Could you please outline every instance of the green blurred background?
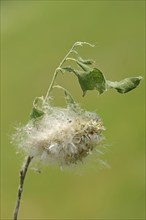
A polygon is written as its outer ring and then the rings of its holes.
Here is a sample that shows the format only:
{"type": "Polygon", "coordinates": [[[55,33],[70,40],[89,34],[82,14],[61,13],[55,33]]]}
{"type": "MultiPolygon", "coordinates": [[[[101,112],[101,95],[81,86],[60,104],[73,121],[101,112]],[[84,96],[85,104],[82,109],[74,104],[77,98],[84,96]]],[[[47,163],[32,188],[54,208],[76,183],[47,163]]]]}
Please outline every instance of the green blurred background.
{"type": "MultiPolygon", "coordinates": [[[[15,203],[17,189],[19,181],[18,173],[22,162],[21,156],[16,154],[15,149],[10,143],[10,136],[16,124],[20,122],[23,124],[27,122],[34,97],[45,95],[54,70],[75,41],[88,41],[97,45],[94,49],[87,46],[78,50],[84,57],[96,59],[97,68],[101,69],[109,80],[120,80],[126,77],[144,75],[145,65],[144,43],[145,39],[144,28],[144,7],[145,1],[1,1],[1,56],[2,102],[1,109],[2,117],[1,174],[1,220],[11,219],[15,203]]],[[[56,81],[70,90],[77,102],[81,103],[82,107],[92,111],[96,111],[102,118],[107,129],[104,133],[107,147],[103,159],[108,162],[111,168],[99,167],[94,156],[81,165],[71,170],[66,169],[62,172],[58,167],[52,166],[44,168],[42,174],[37,174],[30,169],[27,176],[19,215],[19,219],[73,219],[144,219],[144,132],[144,79],[137,89],[124,95],[119,94],[112,90],[98,97],[97,91],[90,92],[82,99],[82,93],[76,78],[70,74],[60,75],[56,81]]],[[[64,106],[64,101],[61,94],[58,90],[55,94],[55,104],[64,106]]]]}

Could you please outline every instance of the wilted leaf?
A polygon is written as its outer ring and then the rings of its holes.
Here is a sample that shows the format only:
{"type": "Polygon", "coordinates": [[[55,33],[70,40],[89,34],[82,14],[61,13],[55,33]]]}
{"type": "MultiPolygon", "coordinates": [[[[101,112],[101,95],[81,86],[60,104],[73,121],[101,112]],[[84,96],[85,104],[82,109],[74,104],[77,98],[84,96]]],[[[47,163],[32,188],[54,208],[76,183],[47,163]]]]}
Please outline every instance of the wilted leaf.
{"type": "Polygon", "coordinates": [[[84,96],[87,90],[94,90],[94,89],[98,90],[99,94],[102,94],[105,90],[106,89],[105,84],[105,79],[101,71],[96,68],[92,68],[94,69],[91,69],[91,71],[83,72],[79,72],[81,71],[76,72],[76,74],[78,78],[79,82],[83,92],[83,96],[84,96]]]}
{"type": "Polygon", "coordinates": [[[124,94],[122,93],[126,93],[136,88],[139,84],[142,78],[140,75],[139,77],[135,77],[125,78],[124,80],[117,82],[106,81],[107,85],[109,88],[113,88],[117,90],[118,92],[124,94]]]}
{"type": "Polygon", "coordinates": [[[87,65],[81,62],[79,62],[78,60],[76,61],[79,66],[85,71],[92,71],[93,69],[94,68],[90,67],[87,65]]]}
{"type": "Polygon", "coordinates": [[[75,102],[70,93],[66,90],[64,91],[65,97],[65,98],[68,104],[75,104],[75,102]]]}
{"type": "Polygon", "coordinates": [[[34,107],[33,106],[32,111],[30,115],[30,119],[35,119],[41,117],[44,113],[44,112],[34,107]]]}
{"type": "Polygon", "coordinates": [[[42,97],[36,97],[33,103],[32,113],[31,111],[30,115],[30,119],[35,119],[41,117],[44,113],[41,108],[42,108],[43,102],[44,102],[44,98],[42,97]]]}
{"type": "Polygon", "coordinates": [[[76,70],[69,66],[67,67],[65,67],[61,68],[69,72],[72,72],[78,77],[79,83],[83,92],[83,97],[88,90],[98,90],[99,94],[102,94],[106,89],[106,82],[104,77],[102,73],[99,69],[95,68],[90,68],[86,65],[84,64],[80,64],[82,68],[85,71],[82,71],[76,70]]]}
{"type": "Polygon", "coordinates": [[[75,73],[75,70],[70,66],[65,66],[67,67],[63,67],[62,66],[61,71],[66,72],[64,71],[71,72],[75,73]]]}
{"type": "Polygon", "coordinates": [[[79,106],[74,100],[71,95],[66,89],[64,92],[65,93],[65,97],[68,107],[70,107],[70,109],[71,109],[75,112],[80,112],[81,110],[79,106]]]}
{"type": "Polygon", "coordinates": [[[79,56],[78,57],[78,61],[84,64],[91,65],[95,62],[93,61],[95,60],[87,59],[86,60],[79,56]]]}

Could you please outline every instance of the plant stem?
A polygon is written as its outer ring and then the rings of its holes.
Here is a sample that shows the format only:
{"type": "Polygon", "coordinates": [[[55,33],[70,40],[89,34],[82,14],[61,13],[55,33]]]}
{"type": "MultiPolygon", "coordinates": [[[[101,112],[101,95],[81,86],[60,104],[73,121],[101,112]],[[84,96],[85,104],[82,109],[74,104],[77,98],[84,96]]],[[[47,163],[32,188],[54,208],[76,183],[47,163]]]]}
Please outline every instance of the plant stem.
{"type": "Polygon", "coordinates": [[[70,53],[74,52],[78,53],[74,50],[75,47],[81,44],[81,42],[76,42],[69,51],[60,63],[58,67],[58,69],[57,67],[53,75],[53,78],[50,84],[49,88],[45,97],[45,100],[46,102],[49,95],[53,88],[54,83],[57,76],[58,72],[61,68],[64,63],[67,59],[67,58],[70,54],[70,53]]]}
{"type": "Polygon", "coordinates": [[[23,190],[23,187],[26,174],[30,163],[33,158],[34,157],[28,156],[25,162],[20,171],[20,181],[18,191],[17,197],[16,204],[14,211],[14,216],[13,220],[17,220],[17,218],[19,210],[21,199],[22,194],[23,190]]]}

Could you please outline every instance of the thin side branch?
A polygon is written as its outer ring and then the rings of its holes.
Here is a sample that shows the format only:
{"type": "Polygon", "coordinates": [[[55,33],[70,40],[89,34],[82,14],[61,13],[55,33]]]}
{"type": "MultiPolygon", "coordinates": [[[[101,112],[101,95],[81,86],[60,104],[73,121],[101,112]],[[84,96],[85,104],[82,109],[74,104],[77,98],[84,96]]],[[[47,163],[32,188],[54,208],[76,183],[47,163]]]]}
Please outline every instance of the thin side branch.
{"type": "Polygon", "coordinates": [[[75,50],[74,49],[78,46],[88,45],[92,47],[93,47],[95,46],[87,42],[75,42],[69,51],[60,63],[58,67],[56,69],[53,75],[53,78],[50,84],[49,88],[45,97],[45,101],[47,101],[47,99],[53,87],[55,80],[57,76],[58,72],[67,59],[67,58],[72,52],[77,54],[79,53],[75,50]]]}
{"type": "Polygon", "coordinates": [[[17,197],[16,204],[14,211],[14,216],[13,220],[17,220],[17,218],[19,210],[21,199],[22,194],[23,190],[23,187],[26,174],[30,163],[33,158],[33,157],[28,156],[25,162],[20,171],[20,181],[18,191],[17,197]]]}

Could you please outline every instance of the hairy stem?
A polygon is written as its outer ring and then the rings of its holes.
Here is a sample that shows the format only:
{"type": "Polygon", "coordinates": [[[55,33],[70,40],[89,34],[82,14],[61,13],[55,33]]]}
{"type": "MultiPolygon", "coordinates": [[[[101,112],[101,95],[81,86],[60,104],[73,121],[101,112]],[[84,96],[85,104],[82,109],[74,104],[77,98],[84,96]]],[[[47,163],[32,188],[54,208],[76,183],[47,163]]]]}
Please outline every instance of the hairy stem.
{"type": "Polygon", "coordinates": [[[23,187],[26,174],[30,163],[33,158],[33,157],[28,156],[25,162],[20,171],[20,181],[18,191],[17,197],[16,204],[14,211],[14,216],[13,220],[17,220],[19,210],[21,199],[22,194],[23,190],[23,187]]]}

